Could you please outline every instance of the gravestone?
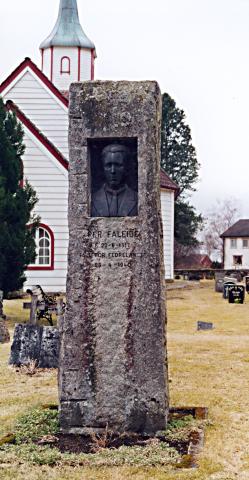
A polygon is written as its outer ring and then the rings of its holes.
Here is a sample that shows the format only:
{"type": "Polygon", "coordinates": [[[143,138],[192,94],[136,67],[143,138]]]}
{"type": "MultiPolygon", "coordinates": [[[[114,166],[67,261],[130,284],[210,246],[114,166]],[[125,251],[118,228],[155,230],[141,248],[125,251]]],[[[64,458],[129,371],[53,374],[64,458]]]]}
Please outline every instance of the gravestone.
{"type": "Polygon", "coordinates": [[[220,278],[218,279],[216,279],[215,282],[215,292],[219,293],[217,292],[223,292],[224,282],[224,280],[220,278]]]}
{"type": "Polygon", "coordinates": [[[42,368],[58,368],[59,348],[59,332],[57,328],[51,327],[27,324],[16,324],[14,334],[10,357],[9,364],[17,366],[23,365],[27,365],[32,361],[36,361],[37,367],[42,368]]]}
{"type": "Polygon", "coordinates": [[[235,284],[235,282],[229,280],[229,281],[224,282],[223,289],[223,297],[224,299],[228,299],[229,293],[229,288],[234,286],[235,284]]]}
{"type": "Polygon", "coordinates": [[[224,276],[224,270],[220,270],[222,271],[216,271],[215,274],[215,291],[218,292],[223,292],[224,276]]]}
{"type": "Polygon", "coordinates": [[[249,276],[246,276],[245,279],[246,292],[249,293],[249,276]]]}
{"type": "Polygon", "coordinates": [[[229,291],[228,295],[229,303],[233,303],[242,304],[244,303],[245,295],[245,287],[242,285],[235,285],[229,287],[229,291]]]}
{"type": "Polygon", "coordinates": [[[213,327],[213,323],[209,322],[198,321],[197,324],[197,328],[198,332],[200,330],[211,330],[215,327],[213,327]]]}
{"type": "Polygon", "coordinates": [[[168,409],[167,374],[165,336],[165,296],[160,198],[160,141],[161,95],[157,82],[103,82],[97,81],[71,85],[70,93],[70,131],[69,135],[70,157],[69,196],[69,259],[67,285],[67,309],[61,328],[61,343],[59,369],[60,422],[62,432],[84,434],[103,431],[107,427],[116,432],[128,431],[146,433],[153,433],[166,428],[168,409]]]}

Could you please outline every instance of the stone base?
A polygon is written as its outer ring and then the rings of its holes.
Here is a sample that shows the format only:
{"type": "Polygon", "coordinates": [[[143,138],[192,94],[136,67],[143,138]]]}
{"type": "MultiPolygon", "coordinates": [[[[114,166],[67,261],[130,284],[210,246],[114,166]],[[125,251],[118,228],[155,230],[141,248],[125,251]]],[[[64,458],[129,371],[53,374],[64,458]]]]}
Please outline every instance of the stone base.
{"type": "Polygon", "coordinates": [[[58,368],[59,344],[59,332],[57,328],[26,324],[17,324],[15,327],[13,343],[12,342],[9,364],[17,366],[25,365],[29,364],[32,360],[37,362],[37,367],[42,368],[58,368]]]}
{"type": "Polygon", "coordinates": [[[118,422],[110,415],[109,421],[107,422],[98,418],[87,418],[86,413],[91,405],[85,400],[75,400],[74,402],[66,401],[61,401],[60,408],[60,423],[61,431],[65,434],[84,435],[88,435],[92,432],[100,434],[106,431],[106,427],[112,431],[119,435],[125,432],[131,432],[144,435],[153,435],[155,432],[165,430],[168,416],[167,411],[160,408],[160,406],[154,401],[152,406],[149,401],[146,408],[144,404],[136,405],[136,409],[132,410],[130,416],[127,415],[125,422],[118,422]]]}
{"type": "MultiPolygon", "coordinates": [[[[88,437],[92,435],[93,433],[97,435],[101,435],[105,433],[106,432],[106,428],[96,428],[88,427],[90,428],[84,427],[76,427],[67,429],[60,428],[60,433],[64,435],[80,435],[78,436],[88,437]]],[[[121,433],[119,432],[111,432],[118,435],[121,433]]]]}
{"type": "Polygon", "coordinates": [[[0,343],[9,343],[10,341],[10,335],[7,327],[5,323],[3,323],[5,322],[0,320],[0,343]]]}

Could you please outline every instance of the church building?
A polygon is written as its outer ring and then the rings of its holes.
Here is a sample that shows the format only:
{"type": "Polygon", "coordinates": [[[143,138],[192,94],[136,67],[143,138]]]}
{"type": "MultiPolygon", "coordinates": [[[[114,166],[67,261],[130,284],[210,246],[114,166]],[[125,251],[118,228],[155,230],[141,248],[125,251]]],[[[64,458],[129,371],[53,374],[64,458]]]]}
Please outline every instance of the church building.
{"type": "MultiPolygon", "coordinates": [[[[42,219],[36,235],[37,255],[35,263],[29,266],[26,275],[27,279],[26,288],[39,283],[46,292],[65,292],[67,268],[68,228],[67,211],[69,154],[68,153],[68,91],[71,82],[94,80],[94,70],[96,55],[95,45],[85,34],[80,24],[77,5],[77,0],[60,0],[58,19],[52,32],[40,45],[41,59],[41,68],[35,65],[30,58],[25,58],[9,76],[0,84],[0,93],[8,109],[16,114],[24,129],[24,142],[26,150],[23,156],[24,177],[31,183],[37,194],[39,201],[35,208],[36,212],[42,219]]],[[[161,200],[164,235],[164,251],[166,279],[173,279],[174,225],[174,201],[179,187],[161,170],[161,200]]]]}

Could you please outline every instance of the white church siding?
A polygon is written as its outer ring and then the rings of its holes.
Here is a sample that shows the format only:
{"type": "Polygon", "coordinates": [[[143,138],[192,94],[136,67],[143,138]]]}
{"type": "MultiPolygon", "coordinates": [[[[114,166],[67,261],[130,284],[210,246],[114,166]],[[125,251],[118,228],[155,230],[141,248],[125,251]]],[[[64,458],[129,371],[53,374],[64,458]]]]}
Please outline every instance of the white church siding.
{"type": "Polygon", "coordinates": [[[35,208],[35,212],[41,217],[41,223],[46,225],[52,230],[54,237],[54,270],[31,269],[26,271],[27,281],[24,288],[26,288],[39,283],[45,291],[56,292],[65,291],[66,284],[67,262],[68,232],[67,209],[68,183],[68,172],[45,148],[32,134],[27,128],[24,128],[25,132],[24,142],[26,146],[26,151],[23,157],[24,171],[24,175],[33,186],[37,194],[39,201],[35,208]]]}
{"type": "Polygon", "coordinates": [[[67,108],[58,101],[46,88],[38,79],[33,72],[26,70],[25,72],[14,84],[7,92],[3,92],[3,97],[5,101],[12,100],[36,126],[60,151],[68,160],[68,113],[67,108]]]}
{"type": "Polygon", "coordinates": [[[174,191],[171,190],[161,189],[161,205],[163,228],[163,238],[164,256],[165,272],[165,276],[166,280],[172,280],[174,277],[174,223],[174,204],[175,198],[174,191]]]}

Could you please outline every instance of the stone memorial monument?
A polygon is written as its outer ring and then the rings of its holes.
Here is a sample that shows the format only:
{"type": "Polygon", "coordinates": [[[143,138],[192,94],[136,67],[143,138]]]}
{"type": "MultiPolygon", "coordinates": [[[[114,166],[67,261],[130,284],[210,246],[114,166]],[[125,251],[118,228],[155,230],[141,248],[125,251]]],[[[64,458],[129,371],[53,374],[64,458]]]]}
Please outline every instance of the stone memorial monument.
{"type": "Polygon", "coordinates": [[[67,307],[65,317],[61,325],[61,339],[59,369],[60,422],[63,433],[88,434],[90,429],[100,433],[107,427],[116,432],[126,431],[152,434],[166,428],[168,409],[168,388],[165,331],[165,298],[161,216],[160,207],[160,139],[161,95],[157,82],[104,82],[96,81],[72,84],[70,91],[70,127],[69,140],[70,150],[69,201],[69,265],[67,283],[67,307]]]}

